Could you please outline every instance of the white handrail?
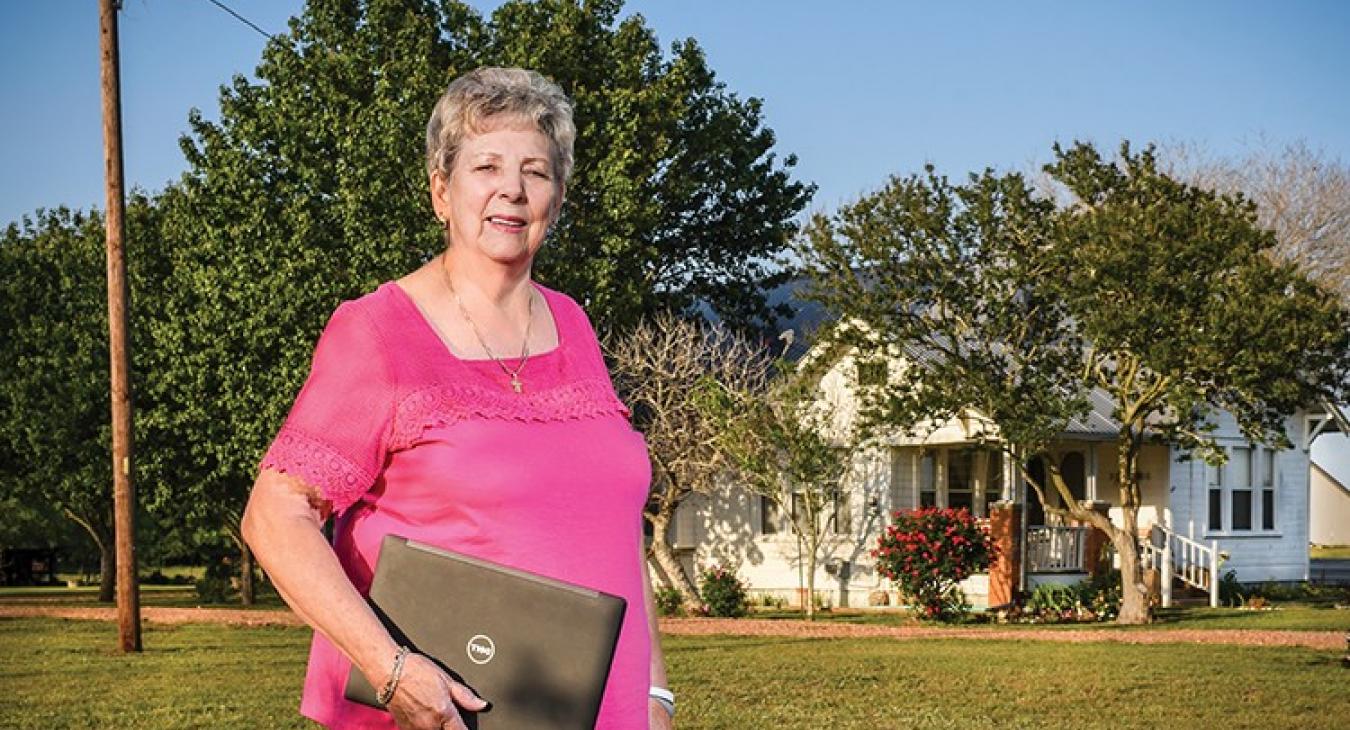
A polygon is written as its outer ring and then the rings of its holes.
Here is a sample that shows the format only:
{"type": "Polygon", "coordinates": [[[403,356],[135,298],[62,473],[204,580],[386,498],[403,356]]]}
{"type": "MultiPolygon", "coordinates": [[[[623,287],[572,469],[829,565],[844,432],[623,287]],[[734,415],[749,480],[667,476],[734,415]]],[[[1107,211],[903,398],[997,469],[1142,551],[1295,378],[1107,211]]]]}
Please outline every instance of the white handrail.
{"type": "Polygon", "coordinates": [[[1145,569],[1157,569],[1160,573],[1162,607],[1170,607],[1172,582],[1174,577],[1185,584],[1209,593],[1211,607],[1219,606],[1219,569],[1222,563],[1216,539],[1207,545],[1179,534],[1163,525],[1155,524],[1150,531],[1149,538],[1141,541],[1141,561],[1145,569]]]}

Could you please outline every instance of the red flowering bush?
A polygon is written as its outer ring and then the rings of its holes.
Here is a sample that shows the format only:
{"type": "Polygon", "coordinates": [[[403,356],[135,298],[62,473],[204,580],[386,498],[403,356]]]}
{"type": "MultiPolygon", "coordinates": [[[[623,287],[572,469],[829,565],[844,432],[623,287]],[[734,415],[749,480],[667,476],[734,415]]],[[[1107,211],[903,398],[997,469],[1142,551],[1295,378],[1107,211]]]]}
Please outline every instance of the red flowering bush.
{"type": "Polygon", "coordinates": [[[966,509],[925,508],[911,511],[898,511],[893,514],[894,523],[886,529],[872,555],[877,561],[878,572],[892,580],[902,592],[901,600],[920,610],[926,619],[947,620],[970,609],[957,583],[975,573],[987,571],[996,554],[996,548],[989,534],[966,509]]]}

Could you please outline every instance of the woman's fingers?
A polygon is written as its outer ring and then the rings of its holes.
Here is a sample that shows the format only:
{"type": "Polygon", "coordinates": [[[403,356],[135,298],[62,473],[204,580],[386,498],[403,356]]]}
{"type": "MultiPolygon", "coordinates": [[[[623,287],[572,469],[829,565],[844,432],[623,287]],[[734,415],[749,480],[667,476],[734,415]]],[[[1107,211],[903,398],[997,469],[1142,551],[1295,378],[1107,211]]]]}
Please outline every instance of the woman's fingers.
{"type": "Polygon", "coordinates": [[[456,682],[451,681],[451,695],[456,705],[471,711],[481,711],[487,707],[488,703],[466,686],[456,682]]]}
{"type": "Polygon", "coordinates": [[[486,708],[487,704],[466,686],[453,680],[433,662],[424,656],[413,654],[408,657],[404,672],[389,708],[394,714],[400,728],[421,730],[426,727],[435,730],[467,730],[458,708],[476,712],[486,708]]]}

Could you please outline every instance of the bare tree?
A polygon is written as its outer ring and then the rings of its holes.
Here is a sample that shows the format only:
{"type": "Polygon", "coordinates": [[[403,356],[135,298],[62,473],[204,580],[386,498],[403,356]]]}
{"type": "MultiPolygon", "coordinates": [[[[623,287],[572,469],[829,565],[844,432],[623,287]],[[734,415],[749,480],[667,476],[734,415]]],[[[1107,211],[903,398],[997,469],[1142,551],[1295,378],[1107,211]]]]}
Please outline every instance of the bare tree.
{"type": "Polygon", "coordinates": [[[611,359],[616,388],[633,411],[633,423],[646,437],[653,470],[652,494],[644,515],[655,531],[650,553],[662,573],[690,604],[699,601],[694,585],[675,556],[668,534],[676,509],[691,493],[709,494],[726,482],[727,465],[719,443],[720,421],[708,414],[710,392],[725,389],[737,392],[760,391],[769,373],[770,355],[765,350],[719,326],[663,314],[643,321],[623,335],[606,337],[606,349],[611,359]]]}
{"type": "Polygon", "coordinates": [[[1293,262],[1319,283],[1350,301],[1350,165],[1301,140],[1279,146],[1262,137],[1240,155],[1225,157],[1212,154],[1198,145],[1183,143],[1167,145],[1161,155],[1175,176],[1202,187],[1228,193],[1239,192],[1257,204],[1260,225],[1275,231],[1278,243],[1273,253],[1280,260],[1293,262]]]}

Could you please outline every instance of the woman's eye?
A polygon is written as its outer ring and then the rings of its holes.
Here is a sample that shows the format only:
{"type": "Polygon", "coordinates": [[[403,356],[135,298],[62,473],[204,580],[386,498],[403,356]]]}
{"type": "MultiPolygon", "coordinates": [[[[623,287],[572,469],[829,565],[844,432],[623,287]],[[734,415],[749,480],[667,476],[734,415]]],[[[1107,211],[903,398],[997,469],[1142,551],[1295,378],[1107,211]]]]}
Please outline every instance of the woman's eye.
{"type": "Polygon", "coordinates": [[[496,165],[485,163],[479,165],[474,168],[477,171],[492,171],[496,169],[496,165]]]}
{"type": "Polygon", "coordinates": [[[537,169],[527,170],[527,173],[533,176],[541,179],[546,180],[550,179],[550,174],[545,170],[537,169]]]}

